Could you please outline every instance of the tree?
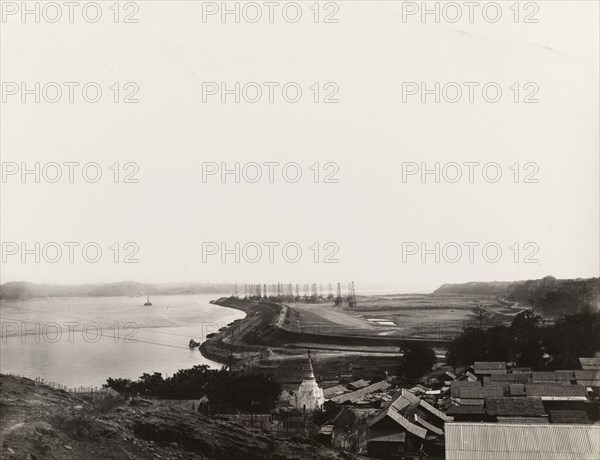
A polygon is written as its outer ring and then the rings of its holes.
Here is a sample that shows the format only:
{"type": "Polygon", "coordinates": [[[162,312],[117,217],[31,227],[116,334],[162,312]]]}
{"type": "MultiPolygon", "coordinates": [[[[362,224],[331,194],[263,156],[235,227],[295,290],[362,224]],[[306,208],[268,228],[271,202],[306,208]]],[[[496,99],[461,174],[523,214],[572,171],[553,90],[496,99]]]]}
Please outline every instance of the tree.
{"type": "Polygon", "coordinates": [[[484,316],[486,312],[485,308],[482,303],[478,303],[480,304],[475,308],[475,313],[477,316],[479,321],[480,329],[483,329],[483,322],[484,316]]]}
{"type": "Polygon", "coordinates": [[[544,348],[542,344],[543,327],[542,329],[543,320],[541,316],[537,315],[532,311],[523,311],[517,315],[513,320],[510,328],[513,334],[514,340],[515,359],[520,366],[536,368],[543,368],[543,362],[544,348]]]}
{"type": "Polygon", "coordinates": [[[555,326],[547,327],[542,339],[546,351],[553,357],[549,365],[553,369],[559,369],[578,368],[578,357],[593,357],[600,349],[600,312],[586,312],[582,313],[569,315],[556,322],[555,326]]]}
{"type": "Polygon", "coordinates": [[[514,359],[514,339],[511,329],[505,326],[496,326],[485,330],[474,328],[467,328],[449,345],[447,355],[447,363],[455,367],[461,365],[471,365],[477,361],[508,361],[514,359]]]}
{"type": "Polygon", "coordinates": [[[199,399],[206,396],[211,403],[230,407],[234,409],[250,413],[265,412],[275,407],[276,403],[281,392],[281,384],[271,376],[258,373],[252,373],[233,371],[224,368],[219,370],[210,369],[205,365],[198,365],[188,369],[180,370],[171,377],[164,380],[160,373],[149,374],[145,373],[136,381],[109,378],[104,387],[113,389],[123,394],[131,396],[138,395],[168,399],[199,399]]]}
{"type": "Polygon", "coordinates": [[[564,317],[553,326],[544,326],[542,318],[531,311],[526,311],[518,314],[513,320],[510,327],[498,326],[484,330],[473,328],[467,328],[448,346],[447,361],[451,366],[470,365],[477,361],[515,361],[521,366],[530,367],[536,370],[577,368],[577,358],[592,356],[600,350],[600,313],[585,312],[564,317]],[[549,361],[544,359],[545,352],[551,357],[549,361]]]}
{"type": "Polygon", "coordinates": [[[399,376],[403,384],[410,384],[414,383],[424,375],[431,370],[436,360],[435,352],[430,348],[422,344],[416,343],[405,345],[402,349],[403,355],[400,359],[399,368],[399,376]]]}

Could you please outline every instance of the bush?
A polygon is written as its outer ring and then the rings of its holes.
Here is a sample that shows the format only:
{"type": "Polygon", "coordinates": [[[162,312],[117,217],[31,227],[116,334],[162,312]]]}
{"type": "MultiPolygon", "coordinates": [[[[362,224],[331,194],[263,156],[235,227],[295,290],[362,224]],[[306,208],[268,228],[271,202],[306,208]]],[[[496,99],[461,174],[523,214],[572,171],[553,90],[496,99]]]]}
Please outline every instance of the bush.
{"type": "Polygon", "coordinates": [[[53,415],[50,419],[50,423],[55,427],[59,429],[72,438],[82,440],[89,439],[96,423],[97,413],[92,409],[79,406],[74,406],[62,409],[53,415]]]}
{"type": "Polygon", "coordinates": [[[123,405],[128,399],[124,396],[107,393],[102,395],[93,401],[95,411],[98,415],[106,413],[114,409],[123,405]]]}

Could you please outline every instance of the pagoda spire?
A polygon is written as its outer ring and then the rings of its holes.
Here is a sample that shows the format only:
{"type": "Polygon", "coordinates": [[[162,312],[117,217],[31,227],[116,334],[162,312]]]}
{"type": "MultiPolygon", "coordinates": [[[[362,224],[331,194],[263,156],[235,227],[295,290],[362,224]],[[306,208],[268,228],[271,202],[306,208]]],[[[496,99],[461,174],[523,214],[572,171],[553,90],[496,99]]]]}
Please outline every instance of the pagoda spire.
{"type": "Polygon", "coordinates": [[[305,374],[303,380],[316,380],[315,377],[313,368],[312,363],[310,349],[308,349],[307,352],[307,361],[308,361],[305,374]]]}

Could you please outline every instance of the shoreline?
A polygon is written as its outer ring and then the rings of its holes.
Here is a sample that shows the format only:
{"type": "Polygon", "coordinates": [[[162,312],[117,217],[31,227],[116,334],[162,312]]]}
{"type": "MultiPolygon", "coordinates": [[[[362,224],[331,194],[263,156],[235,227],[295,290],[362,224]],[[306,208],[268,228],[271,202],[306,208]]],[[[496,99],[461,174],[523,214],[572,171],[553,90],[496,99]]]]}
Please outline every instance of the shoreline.
{"type": "Polygon", "coordinates": [[[271,361],[275,352],[280,358],[304,355],[307,349],[323,351],[321,352],[399,356],[401,345],[418,342],[443,350],[449,342],[444,340],[412,339],[385,336],[359,335],[328,335],[309,332],[300,332],[286,327],[286,319],[293,308],[283,304],[222,297],[211,302],[212,304],[243,311],[247,316],[204,341],[200,346],[200,351],[205,358],[228,365],[245,364],[256,360],[271,361]]]}

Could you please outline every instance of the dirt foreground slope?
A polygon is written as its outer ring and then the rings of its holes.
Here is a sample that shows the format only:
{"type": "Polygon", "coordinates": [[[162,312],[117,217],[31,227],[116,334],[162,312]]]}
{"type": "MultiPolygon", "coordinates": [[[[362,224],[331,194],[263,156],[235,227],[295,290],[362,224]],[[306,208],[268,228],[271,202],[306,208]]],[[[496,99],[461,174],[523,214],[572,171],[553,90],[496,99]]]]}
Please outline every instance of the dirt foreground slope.
{"type": "Polygon", "coordinates": [[[321,459],[336,460],[358,458],[352,455],[329,449],[302,438],[296,438],[292,441],[278,439],[258,430],[249,429],[236,424],[171,407],[161,407],[148,400],[117,401],[113,398],[104,403],[90,401],[24,378],[0,375],[0,459],[225,459],[256,460],[269,459],[286,460],[321,459]]]}

